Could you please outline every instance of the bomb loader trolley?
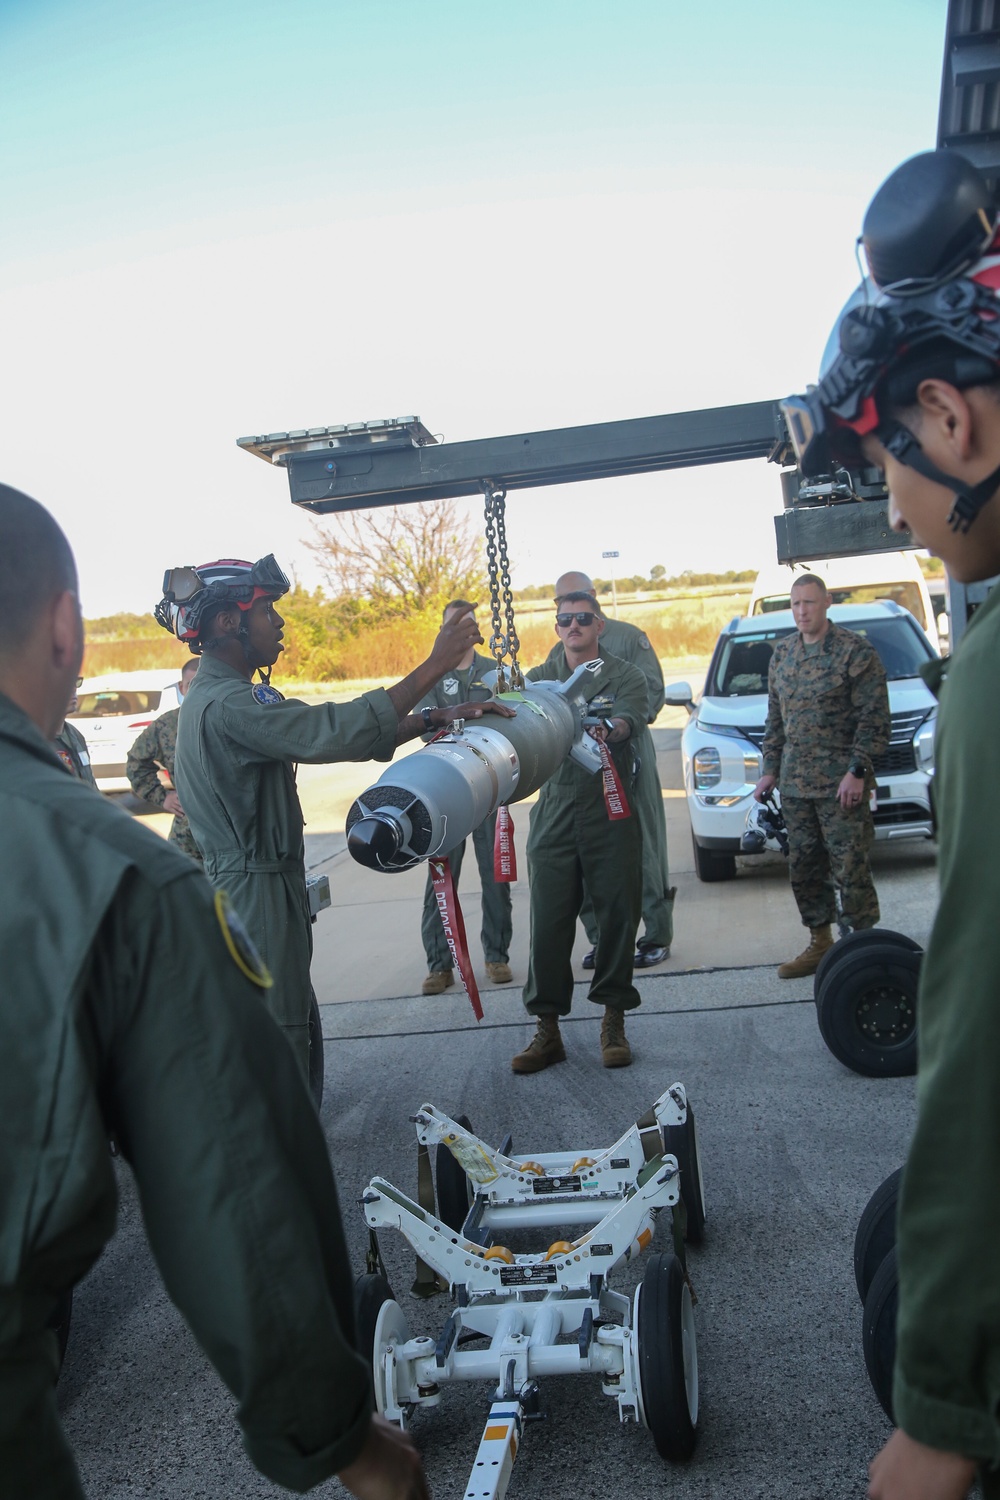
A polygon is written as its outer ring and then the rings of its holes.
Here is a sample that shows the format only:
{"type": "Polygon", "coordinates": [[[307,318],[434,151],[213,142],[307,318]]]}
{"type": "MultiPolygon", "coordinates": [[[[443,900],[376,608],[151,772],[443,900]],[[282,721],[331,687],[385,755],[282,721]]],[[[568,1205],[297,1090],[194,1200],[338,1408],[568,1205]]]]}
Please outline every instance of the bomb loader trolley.
{"type": "Polygon", "coordinates": [[[430,1146],[437,1147],[438,1214],[375,1176],[362,1196],[369,1229],[398,1228],[418,1255],[418,1276],[449,1289],[456,1303],[437,1337],[413,1336],[385,1277],[373,1271],[359,1279],[357,1293],[359,1341],[372,1364],[377,1410],[404,1428],[416,1407],[439,1405],[444,1386],[455,1381],[487,1381],[493,1386],[490,1408],[464,1500],[499,1500],[505,1495],[525,1423],[538,1412],[539,1379],[546,1375],[599,1375],[603,1391],[617,1401],[620,1422],[636,1421],[650,1430],[662,1458],[683,1461],[694,1452],[698,1417],[698,1375],[692,1292],[684,1263],[684,1228],[692,1240],[700,1239],[706,1219],[694,1119],[682,1085],[676,1083],[610,1148],[512,1157],[510,1138],[495,1151],[467,1126],[427,1104],[413,1117],[421,1154],[421,1199],[427,1199],[430,1146]],[[612,1271],[649,1249],[658,1215],[671,1210],[674,1250],[650,1256],[632,1298],[608,1285],[612,1271]],[[508,1231],[544,1230],[544,1241],[557,1228],[577,1237],[555,1239],[542,1251],[515,1254],[500,1238],[508,1231]]]}

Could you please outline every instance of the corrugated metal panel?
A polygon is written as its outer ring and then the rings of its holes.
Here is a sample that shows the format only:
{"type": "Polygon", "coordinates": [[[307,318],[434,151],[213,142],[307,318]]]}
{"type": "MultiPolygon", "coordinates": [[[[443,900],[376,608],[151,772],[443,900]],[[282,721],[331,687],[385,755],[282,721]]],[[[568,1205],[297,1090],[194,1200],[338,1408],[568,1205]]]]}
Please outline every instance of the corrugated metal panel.
{"type": "Polygon", "coordinates": [[[962,152],[984,172],[996,197],[1000,180],[1000,0],[949,0],[944,55],[937,143],[962,152]]]}

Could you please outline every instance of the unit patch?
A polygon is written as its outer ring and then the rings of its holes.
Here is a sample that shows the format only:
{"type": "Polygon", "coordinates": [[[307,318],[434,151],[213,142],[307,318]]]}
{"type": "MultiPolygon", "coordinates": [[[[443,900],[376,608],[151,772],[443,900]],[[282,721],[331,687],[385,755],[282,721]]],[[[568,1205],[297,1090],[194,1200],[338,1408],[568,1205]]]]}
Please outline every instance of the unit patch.
{"type": "Polygon", "coordinates": [[[450,696],[457,696],[460,686],[458,679],[452,677],[448,677],[443,680],[442,686],[445,693],[450,696]]]}
{"type": "Polygon", "coordinates": [[[273,705],[284,701],[284,695],[276,688],[267,683],[255,683],[252,688],[252,696],[257,703],[266,706],[273,705]]]}
{"type": "Polygon", "coordinates": [[[273,984],[273,979],[242,921],[233,908],[227,893],[220,889],[215,892],[214,906],[226,945],[231,957],[245,977],[262,989],[270,988],[273,984]]]}

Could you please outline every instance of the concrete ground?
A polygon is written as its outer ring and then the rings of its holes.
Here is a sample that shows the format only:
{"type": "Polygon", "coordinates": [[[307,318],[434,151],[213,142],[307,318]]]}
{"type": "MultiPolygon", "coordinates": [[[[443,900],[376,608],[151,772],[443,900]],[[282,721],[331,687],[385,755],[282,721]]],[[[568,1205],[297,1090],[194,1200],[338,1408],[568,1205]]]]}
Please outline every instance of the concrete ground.
{"type": "MultiPolygon", "coordinates": [[[[314,973],[326,1038],[327,1090],[322,1115],[338,1177],[350,1249],[360,1271],[367,1238],[356,1196],[376,1172],[415,1193],[416,1153],[410,1115],[424,1100],[470,1116],[476,1131],[496,1142],[511,1130],[516,1154],[610,1143],[675,1078],[684,1082],[697,1111],[709,1216],[704,1246],[691,1252],[701,1368],[701,1436],[693,1461],[685,1467],[663,1465],[647,1432],[618,1424],[616,1408],[592,1376],[543,1382],[545,1421],[528,1427],[508,1493],[512,1497],[644,1497],[670,1493],[680,1500],[837,1500],[863,1496],[867,1461],[890,1430],[865,1377],[851,1252],[857,1220],[871,1192],[902,1160],[913,1121],[913,1080],[868,1080],[843,1069],[826,1050],[817,1030],[810,981],[779,982],[773,966],[802,945],[781,857],[742,864],[735,882],[701,886],[693,873],[675,726],[656,729],[673,868],[679,890],[674,951],[667,964],[636,976],[644,1004],[628,1020],[634,1067],[610,1074],[599,1065],[599,1018],[581,982],[566,1033],[568,1062],[533,1078],[512,1076],[508,1060],[528,1034],[517,985],[484,990],[485,1020],[477,1024],[460,987],[432,999],[418,995],[424,967],[418,932],[424,872],[382,877],[358,868],[343,851],[342,806],[369,780],[366,768],[300,768],[310,865],[330,873],[335,907],[317,922],[314,973]]],[[[146,1248],[131,1175],[121,1166],[122,1209],[118,1235],[79,1290],[58,1399],[88,1493],[103,1499],[277,1496],[243,1458],[231,1401],[166,1298],[146,1248]]],[[[462,1496],[489,1402],[488,1390],[473,1385],[446,1390],[438,1409],[418,1413],[413,1428],[437,1499],[462,1496]]],[[[936,895],[932,844],[879,845],[874,859],[885,924],[926,940],[936,895]]],[[[420,1303],[409,1295],[414,1260],[400,1236],[383,1235],[382,1254],[413,1332],[437,1334],[448,1312],[447,1298],[420,1303]]],[[[527,948],[527,891],[515,886],[514,979],[523,981],[527,948]]],[[[461,885],[473,956],[478,961],[474,861],[468,861],[461,885]]],[[[621,1289],[633,1287],[642,1261],[614,1278],[621,1289]]],[[[522,872],[527,815],[515,813],[522,872]]],[[[343,1493],[333,1480],[318,1493],[343,1493]]]]}

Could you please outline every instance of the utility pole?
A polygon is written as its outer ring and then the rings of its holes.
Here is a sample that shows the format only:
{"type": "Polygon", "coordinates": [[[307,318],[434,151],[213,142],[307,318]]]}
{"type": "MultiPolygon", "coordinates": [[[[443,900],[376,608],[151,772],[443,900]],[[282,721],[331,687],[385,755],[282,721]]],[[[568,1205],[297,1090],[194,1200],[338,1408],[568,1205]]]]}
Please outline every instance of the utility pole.
{"type": "MultiPolygon", "coordinates": [[[[617,620],[618,616],[616,587],[614,563],[612,560],[611,573],[614,618],[617,620]]],[[[602,559],[609,559],[613,560],[619,557],[619,551],[606,551],[602,553],[602,559]]]]}

